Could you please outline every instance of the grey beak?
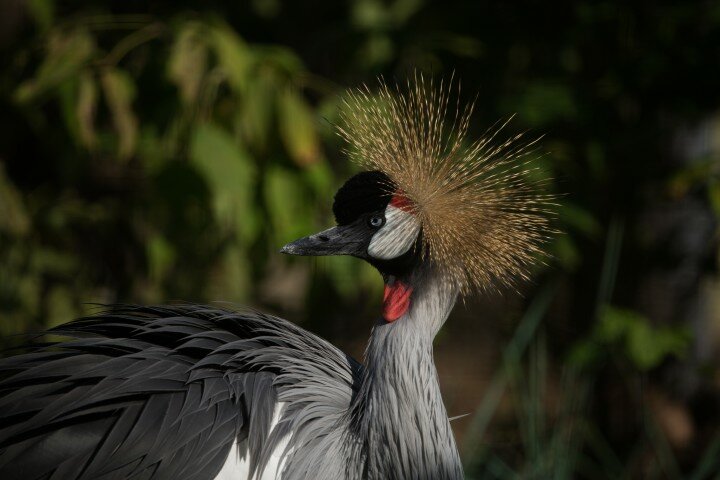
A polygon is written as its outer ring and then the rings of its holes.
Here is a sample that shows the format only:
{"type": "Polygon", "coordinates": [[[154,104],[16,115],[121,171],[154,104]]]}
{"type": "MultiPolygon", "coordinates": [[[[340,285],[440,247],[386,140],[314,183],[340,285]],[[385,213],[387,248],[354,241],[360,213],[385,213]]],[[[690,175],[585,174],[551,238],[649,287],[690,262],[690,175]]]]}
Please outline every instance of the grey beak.
{"type": "Polygon", "coordinates": [[[279,252],[286,254],[310,256],[339,255],[355,255],[362,254],[365,241],[356,229],[351,225],[343,225],[334,227],[306,237],[301,238],[285,245],[279,252]]]}

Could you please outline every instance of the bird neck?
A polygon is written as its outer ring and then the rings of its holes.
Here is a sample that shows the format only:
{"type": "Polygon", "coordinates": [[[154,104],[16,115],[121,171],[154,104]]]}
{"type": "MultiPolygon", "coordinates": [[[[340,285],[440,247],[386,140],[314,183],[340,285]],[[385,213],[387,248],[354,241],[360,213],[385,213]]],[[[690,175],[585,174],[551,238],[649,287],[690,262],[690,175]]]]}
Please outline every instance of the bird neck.
{"type": "MultiPolygon", "coordinates": [[[[435,366],[433,360],[433,338],[448,316],[457,298],[457,292],[439,276],[427,274],[404,280],[410,289],[407,308],[403,315],[393,320],[386,319],[386,310],[382,318],[374,328],[365,355],[365,373],[360,389],[351,406],[351,431],[366,465],[365,478],[462,478],[462,471],[454,439],[441,395],[435,366]]],[[[389,283],[403,280],[389,278],[389,283]]]]}

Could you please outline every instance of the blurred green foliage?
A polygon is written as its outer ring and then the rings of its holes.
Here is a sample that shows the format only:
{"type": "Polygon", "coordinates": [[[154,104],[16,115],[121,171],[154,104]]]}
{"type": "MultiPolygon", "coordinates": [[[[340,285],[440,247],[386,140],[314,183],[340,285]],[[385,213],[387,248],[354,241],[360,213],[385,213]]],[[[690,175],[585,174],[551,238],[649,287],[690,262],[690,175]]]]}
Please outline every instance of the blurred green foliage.
{"type": "Polygon", "coordinates": [[[588,368],[603,361],[611,348],[618,348],[623,356],[637,369],[641,371],[646,371],[658,366],[667,357],[672,355],[682,357],[686,355],[691,338],[691,334],[688,328],[682,326],[676,327],[653,327],[645,317],[633,311],[606,306],[602,311],[600,318],[589,338],[575,344],[570,353],[569,363],[579,368],[588,368]]]}
{"type": "MultiPolygon", "coordinates": [[[[7,263],[3,261],[5,309],[4,335],[24,331],[27,318],[52,324],[80,314],[83,302],[128,300],[154,302],[170,298],[246,301],[258,292],[254,285],[266,263],[261,258],[290,239],[304,235],[330,222],[327,205],[337,183],[321,147],[321,119],[301,89],[321,88],[290,48],[250,45],[216,15],[188,18],[182,14],[165,23],[144,16],[92,15],[47,23],[51,3],[45,2],[35,13],[37,22],[46,27],[39,37],[43,49],[34,53],[39,65],[13,89],[10,99],[28,116],[34,130],[51,130],[70,141],[55,160],[69,166],[62,179],[26,202],[4,175],[3,179],[7,263]],[[118,253],[80,247],[91,229],[103,230],[108,227],[122,230],[118,253]],[[120,272],[104,272],[107,255],[131,255],[135,264],[120,272]],[[98,189],[89,199],[76,182],[93,182],[98,189]],[[45,109],[58,109],[59,123],[50,124],[45,109]],[[52,235],[41,240],[36,232],[49,229],[52,235]],[[102,190],[115,187],[125,190],[119,194],[102,190]],[[108,285],[97,279],[107,274],[108,285]]],[[[341,263],[326,271],[342,286],[344,277],[359,278],[356,263],[341,263]]],[[[114,248],[110,237],[106,246],[101,239],[95,247],[114,248]]]]}
{"type": "Polygon", "coordinates": [[[12,335],[64,322],[87,311],[89,302],[226,301],[248,303],[287,315],[318,332],[355,349],[377,307],[381,285],[373,269],[350,258],[293,260],[275,255],[281,244],[332,224],[331,198],[342,180],[352,173],[334,130],[345,88],[373,82],[378,75],[402,81],[417,69],[430,75],[461,80],[460,102],[478,98],[470,136],[477,137],[498,119],[517,114],[509,129],[544,136],[536,164],[559,197],[557,228],[562,232],[548,246],[552,260],[537,267],[535,281],[520,288],[527,301],[511,293],[483,300],[482,326],[477,326],[475,303],[448,323],[437,342],[470,343],[499,367],[478,407],[470,385],[463,385],[452,408],[475,411],[463,428],[467,475],[487,478],[710,478],[717,473],[720,336],[717,222],[720,217],[720,91],[715,70],[720,58],[720,7],[714,3],[638,4],[616,1],[503,4],[465,0],[354,0],[347,2],[256,0],[245,2],[115,2],[28,0],[0,5],[0,241],[0,333],[5,344],[17,341],[12,335]],[[664,422],[669,406],[681,425],[664,422]]]}

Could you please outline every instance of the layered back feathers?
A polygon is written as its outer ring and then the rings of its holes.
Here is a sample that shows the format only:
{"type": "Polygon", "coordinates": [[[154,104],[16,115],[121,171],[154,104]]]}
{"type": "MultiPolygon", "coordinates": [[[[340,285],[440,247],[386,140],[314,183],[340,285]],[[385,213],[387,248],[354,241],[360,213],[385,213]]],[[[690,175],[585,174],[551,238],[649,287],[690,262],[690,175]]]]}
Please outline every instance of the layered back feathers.
{"type": "Polygon", "coordinates": [[[422,224],[423,255],[441,269],[462,293],[490,288],[499,284],[512,284],[517,278],[527,278],[531,261],[541,252],[541,247],[551,230],[549,224],[552,196],[541,193],[539,181],[529,179],[536,173],[531,165],[534,141],[523,141],[520,134],[498,142],[498,134],[507,123],[497,124],[477,140],[468,142],[466,137],[474,104],[461,106],[458,101],[451,104],[450,97],[454,90],[452,81],[436,83],[417,74],[405,87],[391,87],[381,80],[378,93],[373,93],[367,86],[351,91],[346,98],[338,133],[349,143],[348,154],[353,161],[365,168],[384,172],[395,185],[387,185],[393,195],[406,196],[422,224]]]}

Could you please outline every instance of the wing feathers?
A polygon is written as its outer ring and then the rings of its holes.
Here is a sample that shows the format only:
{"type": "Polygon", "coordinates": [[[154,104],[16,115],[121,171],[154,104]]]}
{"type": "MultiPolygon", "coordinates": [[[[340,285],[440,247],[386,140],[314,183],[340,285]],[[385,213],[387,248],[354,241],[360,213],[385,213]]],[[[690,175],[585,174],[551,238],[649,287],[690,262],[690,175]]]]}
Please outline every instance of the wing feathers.
{"type": "Polygon", "coordinates": [[[349,404],[356,372],[361,368],[328,343],[284,320],[253,312],[241,313],[201,306],[186,305],[167,307],[115,306],[105,312],[51,329],[52,333],[72,338],[63,343],[28,346],[27,353],[0,360],[0,479],[120,479],[167,478],[187,480],[211,478],[220,470],[234,442],[245,447],[238,454],[248,456],[252,470],[262,470],[275,446],[292,432],[300,444],[323,429],[309,424],[325,415],[335,415],[349,404]],[[270,430],[277,401],[292,402],[284,411],[274,432],[270,430]]]}

